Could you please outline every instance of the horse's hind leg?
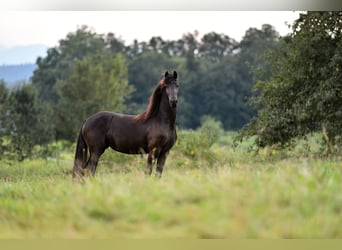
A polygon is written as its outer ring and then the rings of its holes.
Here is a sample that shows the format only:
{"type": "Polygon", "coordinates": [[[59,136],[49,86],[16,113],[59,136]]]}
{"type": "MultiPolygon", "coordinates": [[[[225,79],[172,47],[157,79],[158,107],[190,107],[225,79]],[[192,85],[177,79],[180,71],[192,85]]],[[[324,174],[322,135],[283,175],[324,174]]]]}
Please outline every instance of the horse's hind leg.
{"type": "Polygon", "coordinates": [[[96,171],[97,165],[100,157],[103,153],[105,150],[105,148],[97,150],[90,150],[90,157],[87,164],[87,169],[91,172],[92,176],[94,176],[96,171]]]}

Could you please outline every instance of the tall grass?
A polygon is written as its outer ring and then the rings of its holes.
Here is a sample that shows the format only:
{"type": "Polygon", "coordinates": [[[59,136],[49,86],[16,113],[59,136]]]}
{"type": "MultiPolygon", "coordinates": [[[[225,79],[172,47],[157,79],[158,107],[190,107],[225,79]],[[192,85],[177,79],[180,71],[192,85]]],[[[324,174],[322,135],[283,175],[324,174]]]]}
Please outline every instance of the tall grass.
{"type": "MultiPolygon", "coordinates": [[[[340,158],[323,159],[311,156],[299,145],[297,149],[282,152],[271,149],[267,149],[254,152],[249,151],[250,141],[235,148],[232,143],[232,133],[223,134],[213,143],[203,142],[204,136],[197,131],[181,131],[179,135],[179,141],[168,157],[162,179],[144,175],[143,171],[146,165],[146,159],[139,156],[128,156],[107,150],[100,161],[96,178],[87,180],[83,184],[71,182],[71,173],[73,153],[68,150],[60,152],[58,162],[55,158],[27,160],[23,162],[0,161],[0,238],[7,238],[338,238],[342,237],[342,223],[341,219],[342,207],[342,166],[340,158]]],[[[315,149],[314,140],[309,145],[315,149]]]]}

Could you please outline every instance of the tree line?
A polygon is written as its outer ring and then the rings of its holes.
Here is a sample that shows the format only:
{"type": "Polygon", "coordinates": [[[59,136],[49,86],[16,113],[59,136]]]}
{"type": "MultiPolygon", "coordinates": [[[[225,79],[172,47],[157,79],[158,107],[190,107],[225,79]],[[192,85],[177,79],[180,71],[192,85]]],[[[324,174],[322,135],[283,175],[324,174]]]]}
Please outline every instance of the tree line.
{"type": "Polygon", "coordinates": [[[220,122],[225,130],[240,130],[240,139],[256,135],[257,146],[264,146],[276,144],[285,145],[295,138],[318,130],[322,131],[331,149],[341,141],[341,129],[337,122],[341,121],[341,22],[341,12],[309,12],[301,14],[292,26],[292,33],[285,37],[280,37],[272,25],[264,24],[261,29],[249,28],[239,43],[225,34],[210,32],[200,37],[198,32],[187,33],[177,40],[165,40],[161,37],[153,37],[148,41],[135,41],[128,46],[113,33],[99,34],[86,26],[82,26],[59,41],[58,47],[49,48],[45,57],[39,57],[36,62],[37,67],[29,84],[25,84],[11,91],[7,90],[4,83],[0,84],[0,118],[1,148],[12,147],[22,158],[29,154],[35,144],[42,144],[56,140],[66,140],[73,141],[84,120],[90,115],[101,110],[108,110],[133,114],[141,113],[146,108],[149,96],[165,70],[178,70],[180,81],[179,106],[177,116],[177,126],[182,129],[197,129],[204,117],[210,117],[220,122]]]}
{"type": "MultiPolygon", "coordinates": [[[[226,130],[238,129],[248,122],[255,112],[252,108],[248,106],[246,101],[253,83],[249,65],[257,64],[262,67],[258,57],[268,49],[277,48],[279,43],[279,35],[271,25],[263,25],[261,29],[252,28],[247,31],[242,41],[238,42],[226,35],[212,32],[200,37],[197,32],[184,34],[179,40],[165,40],[160,37],[152,37],[148,42],[135,40],[131,45],[126,45],[112,33],[104,34],[99,34],[86,26],[82,26],[59,41],[59,46],[48,49],[46,57],[39,57],[36,62],[37,68],[32,76],[31,83],[16,89],[10,95],[21,93],[28,96],[22,105],[26,105],[30,102],[32,109],[23,110],[18,116],[23,126],[28,125],[27,121],[36,122],[37,131],[30,127],[31,134],[24,138],[32,144],[61,139],[73,141],[83,121],[90,115],[101,110],[109,110],[134,114],[140,113],[146,108],[149,97],[154,87],[159,81],[164,70],[178,70],[180,77],[180,95],[177,125],[183,129],[196,128],[200,126],[202,116],[208,115],[221,122],[226,130]],[[31,116],[35,117],[34,121],[31,116]]],[[[3,128],[4,133],[14,133],[9,129],[3,128]]],[[[13,113],[5,111],[7,118],[13,113]]],[[[26,133],[18,130],[18,136],[26,133]]],[[[14,143],[14,138],[9,140],[14,143]]]]}
{"type": "MultiPolygon", "coordinates": [[[[164,70],[176,70],[180,73],[181,97],[178,113],[178,125],[182,128],[198,128],[202,116],[209,115],[221,121],[225,129],[238,129],[246,123],[254,113],[252,109],[247,105],[246,101],[253,83],[250,65],[263,66],[259,58],[266,50],[278,48],[279,36],[271,25],[263,25],[261,30],[257,29],[249,29],[240,43],[224,34],[209,33],[200,38],[197,32],[184,34],[182,38],[175,41],[164,40],[160,37],[153,37],[147,42],[134,41],[131,45],[125,46],[124,42],[111,33],[104,35],[97,34],[85,26],[73,33],[69,33],[65,39],[60,40],[59,46],[48,50],[46,58],[38,58],[37,63],[38,67],[33,76],[32,81],[40,93],[40,98],[51,105],[70,111],[60,106],[69,99],[71,109],[85,100],[87,104],[74,110],[75,116],[79,112],[89,115],[100,109],[105,109],[126,112],[134,114],[143,111],[146,107],[151,92],[159,80],[164,70]],[[121,100],[121,105],[113,105],[95,91],[83,92],[90,89],[94,90],[101,89],[107,93],[110,100],[121,100]],[[100,74],[108,76],[111,72],[120,69],[123,73],[113,72],[112,76],[120,74],[121,84],[115,79],[101,78],[100,74]],[[70,96],[67,89],[72,87],[82,90],[83,95],[70,96]],[[121,87],[121,92],[117,90],[112,92],[104,89],[116,85],[121,87]],[[103,100],[103,105],[98,106],[95,98],[103,100]],[[92,75],[97,68],[103,70],[97,75],[92,75]],[[82,75],[87,82],[81,83],[82,75]],[[69,86],[63,91],[62,85],[69,86]]],[[[57,137],[69,139],[75,131],[68,126],[57,128],[57,137]]],[[[76,117],[79,123],[84,119],[84,115],[76,117]]]]}

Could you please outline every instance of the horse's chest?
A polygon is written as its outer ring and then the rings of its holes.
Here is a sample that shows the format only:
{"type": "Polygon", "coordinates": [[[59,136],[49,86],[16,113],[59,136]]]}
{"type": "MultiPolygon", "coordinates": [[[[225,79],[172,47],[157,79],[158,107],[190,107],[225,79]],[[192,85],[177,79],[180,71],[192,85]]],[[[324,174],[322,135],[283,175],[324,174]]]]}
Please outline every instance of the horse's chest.
{"type": "Polygon", "coordinates": [[[159,130],[155,130],[152,134],[154,135],[151,137],[156,138],[153,140],[152,138],[152,144],[154,144],[157,146],[159,145],[160,147],[166,149],[164,150],[169,150],[174,144],[176,140],[176,134],[175,130],[157,129],[159,130]]]}
{"type": "Polygon", "coordinates": [[[163,134],[161,136],[164,141],[165,144],[169,145],[169,147],[172,147],[175,142],[175,131],[168,131],[163,134]]]}

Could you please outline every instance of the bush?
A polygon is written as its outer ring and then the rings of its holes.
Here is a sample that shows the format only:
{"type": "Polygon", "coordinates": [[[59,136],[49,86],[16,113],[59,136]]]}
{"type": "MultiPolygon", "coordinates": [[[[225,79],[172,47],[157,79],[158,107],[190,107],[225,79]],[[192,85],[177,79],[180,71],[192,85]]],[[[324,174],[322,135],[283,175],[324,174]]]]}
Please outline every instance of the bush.
{"type": "Polygon", "coordinates": [[[199,160],[206,161],[212,163],[216,158],[215,154],[212,149],[213,144],[217,142],[220,136],[222,136],[224,132],[221,123],[208,116],[202,118],[202,124],[198,131],[190,130],[185,131],[181,131],[178,133],[178,137],[176,145],[174,149],[175,150],[179,151],[186,156],[194,160],[199,160]]]}

